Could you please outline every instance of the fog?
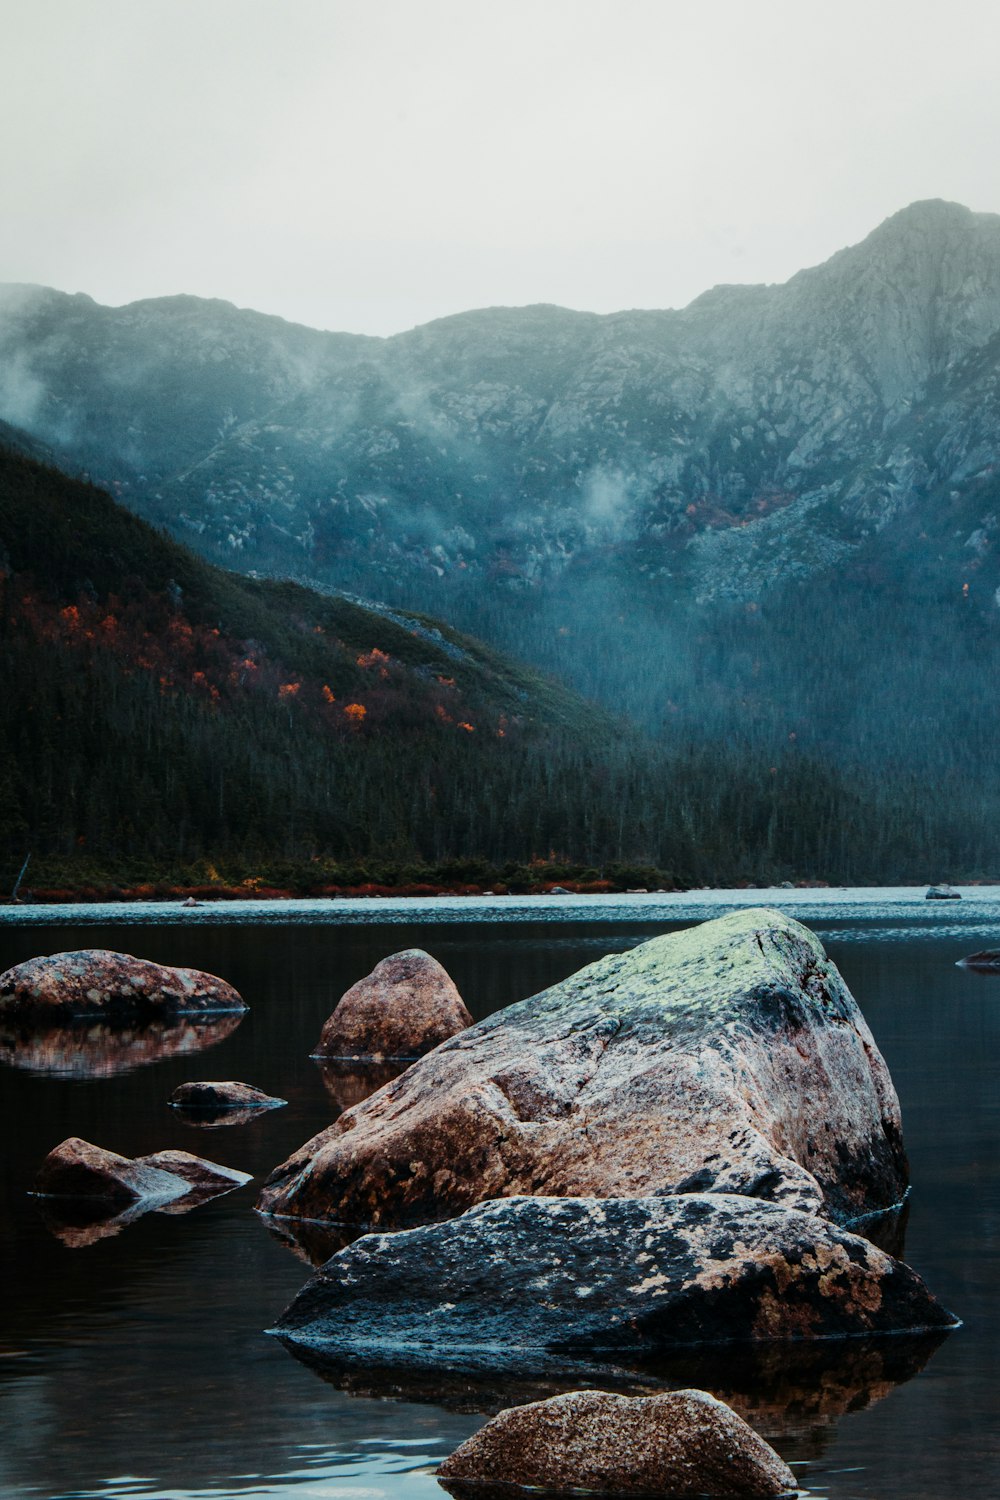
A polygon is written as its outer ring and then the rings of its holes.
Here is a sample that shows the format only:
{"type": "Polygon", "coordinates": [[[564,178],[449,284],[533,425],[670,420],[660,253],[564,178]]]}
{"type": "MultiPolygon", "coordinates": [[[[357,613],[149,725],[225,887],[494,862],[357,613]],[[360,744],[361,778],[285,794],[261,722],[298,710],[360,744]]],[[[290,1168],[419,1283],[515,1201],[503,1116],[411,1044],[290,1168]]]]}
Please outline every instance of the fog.
{"type": "Polygon", "coordinates": [[[695,9],[677,0],[431,0],[211,0],[6,1],[6,80],[0,112],[7,147],[0,170],[5,214],[0,280],[49,284],[114,304],[182,291],[223,298],[318,327],[385,334],[469,307],[551,302],[594,311],[683,305],[713,282],[778,280],[821,260],[911,200],[942,196],[984,211],[999,207],[995,167],[1000,104],[993,77],[1000,18],[979,0],[802,5],[800,0],[715,0],[695,9]]]}

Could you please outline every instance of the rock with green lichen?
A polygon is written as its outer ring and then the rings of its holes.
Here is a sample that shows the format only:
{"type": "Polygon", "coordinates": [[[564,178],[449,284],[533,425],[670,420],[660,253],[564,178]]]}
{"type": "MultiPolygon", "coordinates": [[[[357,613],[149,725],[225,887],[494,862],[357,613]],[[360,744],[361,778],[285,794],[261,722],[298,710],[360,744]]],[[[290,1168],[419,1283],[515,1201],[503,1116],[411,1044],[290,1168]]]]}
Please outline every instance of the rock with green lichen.
{"type": "Polygon", "coordinates": [[[754,908],[610,955],[530,1000],[509,1007],[441,1045],[302,1147],[267,1178],[259,1205],[264,1212],[314,1220],[395,1226],[449,1218],[483,1200],[516,1195],[621,1197],[710,1192],[765,1199],[843,1223],[899,1203],[908,1185],[898,1102],[888,1071],[856,1003],[812,932],[778,911],[754,908]]]}

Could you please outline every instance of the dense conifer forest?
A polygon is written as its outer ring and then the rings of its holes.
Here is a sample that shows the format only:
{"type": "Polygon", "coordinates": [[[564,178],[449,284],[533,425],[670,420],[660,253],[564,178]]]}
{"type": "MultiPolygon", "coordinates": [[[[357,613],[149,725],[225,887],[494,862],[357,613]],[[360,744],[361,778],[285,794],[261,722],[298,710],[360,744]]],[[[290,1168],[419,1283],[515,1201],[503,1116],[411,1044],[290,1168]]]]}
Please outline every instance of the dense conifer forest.
{"type": "Polygon", "coordinates": [[[726,710],[725,675],[751,651],[745,628],[720,642],[719,687],[706,691],[705,722],[697,726],[689,709],[656,738],[439,623],[312,592],[295,584],[238,577],[204,562],[124,510],[105,494],[7,447],[0,451],[0,666],[6,707],[0,725],[0,895],[10,890],[26,855],[31,854],[29,886],[39,890],[286,889],[317,892],[377,885],[528,889],[563,880],[595,888],[811,880],[848,883],[991,877],[997,873],[993,792],[923,781],[906,758],[845,768],[783,732],[780,744],[748,714],[726,710]]]}

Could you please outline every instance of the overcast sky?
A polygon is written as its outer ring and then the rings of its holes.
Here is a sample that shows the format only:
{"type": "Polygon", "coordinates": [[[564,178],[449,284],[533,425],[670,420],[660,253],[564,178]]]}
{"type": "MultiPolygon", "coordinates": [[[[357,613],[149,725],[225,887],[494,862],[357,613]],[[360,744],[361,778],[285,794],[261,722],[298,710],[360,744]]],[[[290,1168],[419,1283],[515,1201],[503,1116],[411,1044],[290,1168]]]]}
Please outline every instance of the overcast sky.
{"type": "Polygon", "coordinates": [[[40,282],[114,303],[183,291],[229,300],[319,327],[385,334],[474,306],[551,302],[596,311],[681,305],[718,281],[779,281],[862,237],[887,216],[917,198],[949,197],[977,210],[1000,211],[1000,6],[980,0],[468,0],[0,0],[3,40],[0,280],[40,282]]]}

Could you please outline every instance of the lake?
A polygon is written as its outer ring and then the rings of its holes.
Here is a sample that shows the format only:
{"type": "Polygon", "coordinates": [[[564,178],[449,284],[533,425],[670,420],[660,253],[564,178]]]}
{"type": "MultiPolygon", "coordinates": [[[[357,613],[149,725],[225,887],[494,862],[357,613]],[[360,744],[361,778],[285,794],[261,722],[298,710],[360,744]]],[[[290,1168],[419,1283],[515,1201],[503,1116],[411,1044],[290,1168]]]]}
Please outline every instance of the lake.
{"type": "Polygon", "coordinates": [[[1000,940],[1000,892],[968,890],[962,902],[923,903],[921,893],[753,892],[576,900],[284,903],[261,909],[201,908],[4,909],[0,918],[0,970],[38,953],[104,946],[218,973],[236,985],[252,1009],[242,1021],[205,1034],[109,1037],[96,1029],[84,1049],[58,1037],[33,1050],[3,1037],[1,1269],[5,1311],[0,1337],[0,1497],[280,1498],[284,1500],[426,1500],[443,1495],[430,1470],[496,1408],[497,1395],[454,1380],[393,1387],[373,1373],[338,1389],[263,1333],[311,1273],[302,1248],[282,1241],[253,1211],[255,1184],[183,1214],[150,1213],[102,1238],[54,1221],[27,1191],[45,1153],[70,1134],[131,1156],[176,1146],[252,1173],[257,1180],[334,1117],[343,1080],[326,1081],[308,1055],[340,994],[391,951],[424,946],[446,965],[476,1018],[554,983],[589,961],[730,906],[780,902],[816,929],[859,1001],[892,1072],[901,1101],[913,1184],[904,1256],[964,1324],[933,1348],[910,1349],[910,1340],[838,1344],[804,1360],[774,1352],[751,1367],[736,1357],[672,1365],[654,1378],[711,1387],[738,1399],[816,1497],[994,1497],[1000,1458],[1000,981],[954,967],[962,955],[1000,940]],[[242,1079],[290,1102],[244,1126],[208,1129],[186,1124],[165,1102],[177,1084],[195,1078],[242,1079]]]}

